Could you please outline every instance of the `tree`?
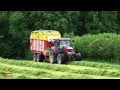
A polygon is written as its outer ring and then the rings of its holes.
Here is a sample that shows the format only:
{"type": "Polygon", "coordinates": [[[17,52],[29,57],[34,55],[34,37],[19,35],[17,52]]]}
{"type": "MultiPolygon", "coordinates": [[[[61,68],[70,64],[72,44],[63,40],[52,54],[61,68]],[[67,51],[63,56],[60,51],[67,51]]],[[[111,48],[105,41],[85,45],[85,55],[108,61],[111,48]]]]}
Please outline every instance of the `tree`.
{"type": "Polygon", "coordinates": [[[11,43],[12,41],[12,48],[14,48],[14,53],[13,51],[15,57],[21,58],[19,57],[24,58],[25,56],[25,51],[26,47],[24,46],[26,46],[28,42],[26,42],[28,39],[28,29],[27,31],[25,20],[26,20],[22,13],[23,12],[17,11],[13,13],[12,13],[9,19],[10,24],[10,28],[9,32],[12,36],[13,41],[12,39],[11,43]]]}

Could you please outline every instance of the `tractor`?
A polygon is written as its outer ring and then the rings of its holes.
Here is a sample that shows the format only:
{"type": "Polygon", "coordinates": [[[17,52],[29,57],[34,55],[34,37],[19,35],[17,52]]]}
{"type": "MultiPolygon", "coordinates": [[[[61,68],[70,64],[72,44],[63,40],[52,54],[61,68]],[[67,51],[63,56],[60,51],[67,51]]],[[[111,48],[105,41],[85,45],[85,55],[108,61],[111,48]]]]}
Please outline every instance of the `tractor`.
{"type": "Polygon", "coordinates": [[[59,64],[67,62],[65,61],[76,60],[80,60],[81,58],[81,54],[77,51],[74,50],[73,47],[72,43],[70,39],[71,38],[62,38],[58,39],[54,39],[53,43],[55,44],[50,48],[49,55],[49,59],[50,63],[57,62],[59,64]]]}

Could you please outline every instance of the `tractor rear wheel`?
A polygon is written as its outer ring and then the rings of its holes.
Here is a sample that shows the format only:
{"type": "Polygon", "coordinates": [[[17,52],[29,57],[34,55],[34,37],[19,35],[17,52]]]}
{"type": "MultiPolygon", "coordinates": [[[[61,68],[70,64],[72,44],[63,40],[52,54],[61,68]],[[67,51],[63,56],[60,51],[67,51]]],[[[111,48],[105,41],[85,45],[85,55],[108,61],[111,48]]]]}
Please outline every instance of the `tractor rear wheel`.
{"type": "Polygon", "coordinates": [[[57,58],[57,62],[58,64],[62,64],[64,61],[64,55],[62,54],[58,54],[57,58]]]}
{"type": "Polygon", "coordinates": [[[51,51],[50,49],[49,54],[49,61],[52,65],[54,63],[55,55],[52,49],[51,51]]]}
{"type": "Polygon", "coordinates": [[[33,59],[36,63],[37,59],[37,56],[34,52],[33,57],[33,59]]]}

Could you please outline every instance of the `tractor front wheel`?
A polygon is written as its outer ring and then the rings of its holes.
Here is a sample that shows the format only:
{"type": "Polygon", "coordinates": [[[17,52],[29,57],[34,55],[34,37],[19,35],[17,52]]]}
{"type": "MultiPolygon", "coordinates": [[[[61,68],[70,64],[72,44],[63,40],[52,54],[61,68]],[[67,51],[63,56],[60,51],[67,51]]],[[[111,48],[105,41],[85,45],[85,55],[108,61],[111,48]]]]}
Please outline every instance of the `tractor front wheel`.
{"type": "Polygon", "coordinates": [[[57,58],[57,62],[58,64],[62,64],[64,61],[64,55],[62,54],[58,54],[57,58]]]}
{"type": "Polygon", "coordinates": [[[77,52],[76,57],[75,59],[81,61],[81,55],[82,54],[78,53],[77,52]]]}

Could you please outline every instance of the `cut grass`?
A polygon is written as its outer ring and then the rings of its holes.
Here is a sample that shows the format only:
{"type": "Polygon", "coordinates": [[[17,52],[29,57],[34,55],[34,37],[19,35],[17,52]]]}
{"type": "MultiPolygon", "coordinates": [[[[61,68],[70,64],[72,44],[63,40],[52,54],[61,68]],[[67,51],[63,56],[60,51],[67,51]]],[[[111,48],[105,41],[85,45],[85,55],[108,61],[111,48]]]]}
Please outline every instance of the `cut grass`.
{"type": "Polygon", "coordinates": [[[70,61],[66,64],[69,65],[75,65],[82,66],[95,67],[101,69],[115,69],[120,70],[120,65],[118,64],[114,64],[102,62],[99,62],[95,61],[97,62],[93,61],[70,61]]]}
{"type": "MultiPolygon", "coordinates": [[[[63,64],[62,65],[54,64],[44,63],[29,61],[14,60],[6,59],[1,59],[0,57],[0,65],[1,69],[0,70],[5,71],[10,71],[14,73],[23,74],[17,78],[45,78],[64,79],[109,79],[120,78],[120,72],[118,68],[120,68],[120,66],[119,65],[115,65],[104,63],[84,61],[76,61],[68,62],[68,64],[67,65],[63,64]]],[[[14,77],[12,78],[16,78],[18,77],[14,77]]]]}
{"type": "MultiPolygon", "coordinates": [[[[63,72],[50,70],[35,68],[29,67],[25,67],[13,65],[0,64],[0,68],[1,66],[2,70],[7,71],[8,70],[15,73],[16,72],[20,73],[19,72],[19,71],[24,74],[26,75],[30,75],[37,76],[39,78],[46,77],[47,78],[51,78],[52,79],[53,78],[58,79],[62,78],[60,79],[82,79],[86,78],[87,79],[102,78],[104,79],[105,78],[115,78],[113,77],[107,77],[105,76],[101,77],[103,76],[90,75],[86,74],[88,75],[84,74],[76,74],[67,72],[63,72]],[[6,66],[6,68],[3,67],[6,66]],[[46,73],[43,73],[44,72],[46,73]]],[[[30,78],[32,77],[27,77],[30,78]]]]}
{"type": "Polygon", "coordinates": [[[1,71],[0,76],[1,79],[30,79],[28,78],[35,79],[39,77],[37,77],[32,75],[20,73],[16,73],[10,72],[13,74],[9,75],[5,75],[5,73],[4,75],[5,71],[1,71]]]}
{"type": "Polygon", "coordinates": [[[103,76],[116,77],[120,77],[120,71],[115,69],[113,70],[106,68],[108,69],[100,69],[95,67],[93,68],[94,67],[80,66],[70,65],[66,65],[62,64],[62,65],[55,64],[43,63],[39,63],[27,61],[17,61],[17,63],[12,60],[13,61],[5,61],[3,62],[8,64],[22,66],[32,67],[44,69],[57,71],[66,72],[83,74],[99,75],[103,76]]]}
{"type": "MultiPolygon", "coordinates": [[[[28,74],[40,77],[43,76],[45,76],[53,78],[62,78],[60,77],[65,78],[63,77],[64,75],[66,79],[67,76],[68,78],[69,74],[68,72],[64,72],[49,70],[36,68],[26,67],[18,66],[14,65],[0,64],[0,66],[2,69],[2,70],[6,71],[10,70],[8,71],[14,72],[18,72],[18,74],[20,70],[21,73],[28,74]],[[3,67],[6,66],[5,68],[3,67]]],[[[72,74],[70,75],[71,77],[69,78],[79,78],[80,76],[81,75],[72,74]]]]}

